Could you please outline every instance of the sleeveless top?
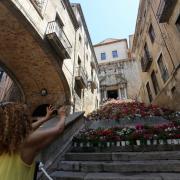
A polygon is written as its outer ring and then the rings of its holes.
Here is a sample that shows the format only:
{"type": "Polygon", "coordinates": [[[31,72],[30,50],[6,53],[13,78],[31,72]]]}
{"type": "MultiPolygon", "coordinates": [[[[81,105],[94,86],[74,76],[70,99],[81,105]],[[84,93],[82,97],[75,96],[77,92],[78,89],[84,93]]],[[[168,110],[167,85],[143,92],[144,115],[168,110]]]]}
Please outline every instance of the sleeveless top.
{"type": "Polygon", "coordinates": [[[35,165],[34,161],[31,165],[26,164],[21,158],[19,154],[11,154],[13,155],[5,154],[5,153],[0,155],[0,180],[33,180],[34,176],[35,165]]]}

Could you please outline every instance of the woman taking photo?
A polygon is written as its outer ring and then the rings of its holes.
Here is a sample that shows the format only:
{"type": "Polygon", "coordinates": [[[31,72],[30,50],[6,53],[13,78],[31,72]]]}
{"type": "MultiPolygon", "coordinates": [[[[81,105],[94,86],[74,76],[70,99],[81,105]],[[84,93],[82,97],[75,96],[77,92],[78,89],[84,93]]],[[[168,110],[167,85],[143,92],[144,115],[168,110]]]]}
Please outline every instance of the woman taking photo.
{"type": "Polygon", "coordinates": [[[44,118],[40,118],[37,122],[33,123],[27,108],[22,104],[10,102],[5,103],[0,103],[0,180],[33,180],[35,165],[34,161],[39,152],[43,149],[48,145],[57,137],[63,132],[64,128],[66,113],[66,107],[61,107],[58,111],[59,120],[55,126],[48,129],[43,130],[39,130],[38,127],[48,120],[51,116],[55,109],[51,106],[47,107],[47,113],[44,118]]]}

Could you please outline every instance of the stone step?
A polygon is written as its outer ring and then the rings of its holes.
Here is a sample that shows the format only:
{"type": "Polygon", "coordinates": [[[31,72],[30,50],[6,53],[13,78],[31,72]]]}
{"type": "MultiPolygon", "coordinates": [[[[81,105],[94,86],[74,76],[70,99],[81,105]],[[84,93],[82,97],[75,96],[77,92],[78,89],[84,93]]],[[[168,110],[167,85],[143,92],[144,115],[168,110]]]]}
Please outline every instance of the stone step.
{"type": "Polygon", "coordinates": [[[139,160],[143,161],[150,160],[180,160],[180,152],[178,151],[164,151],[160,152],[122,152],[104,153],[69,153],[65,154],[65,160],[76,161],[128,161],[139,160]]]}
{"type": "Polygon", "coordinates": [[[92,173],[76,172],[58,171],[53,172],[51,175],[54,180],[179,180],[180,178],[180,174],[178,173],[139,173],[141,174],[135,173],[132,174],[128,173],[129,174],[121,173],[92,173]]]}
{"type": "Polygon", "coordinates": [[[115,152],[146,152],[163,151],[180,151],[180,147],[179,143],[178,145],[173,144],[169,145],[165,144],[166,145],[147,145],[135,146],[137,145],[132,146],[132,145],[122,147],[124,146],[116,147],[118,146],[108,147],[73,147],[69,150],[72,152],[76,153],[90,152],[90,153],[95,152],[103,153],[104,152],[110,152],[108,153],[115,152]]]}
{"type": "Polygon", "coordinates": [[[88,172],[175,172],[180,173],[180,160],[153,160],[151,161],[106,161],[108,162],[102,161],[60,161],[58,164],[57,168],[58,170],[67,171],[88,172]]]}

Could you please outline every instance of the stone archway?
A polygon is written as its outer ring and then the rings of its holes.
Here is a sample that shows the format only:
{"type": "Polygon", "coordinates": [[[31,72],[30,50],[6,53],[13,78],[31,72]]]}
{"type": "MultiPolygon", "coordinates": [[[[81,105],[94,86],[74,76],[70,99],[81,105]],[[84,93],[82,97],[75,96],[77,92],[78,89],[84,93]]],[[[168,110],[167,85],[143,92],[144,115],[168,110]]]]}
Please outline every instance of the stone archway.
{"type": "Polygon", "coordinates": [[[54,52],[45,39],[39,36],[39,35],[33,27],[28,21],[16,7],[11,5],[10,2],[4,1],[0,5],[0,10],[1,14],[0,19],[0,34],[1,32],[0,41],[0,61],[14,76],[21,86],[22,91],[24,95],[23,102],[27,104],[32,112],[41,104],[54,104],[57,100],[61,104],[70,101],[70,89],[65,76],[62,70],[62,64],[63,60],[58,57],[54,52]],[[41,93],[43,89],[47,89],[47,93],[45,96],[41,93]]]}

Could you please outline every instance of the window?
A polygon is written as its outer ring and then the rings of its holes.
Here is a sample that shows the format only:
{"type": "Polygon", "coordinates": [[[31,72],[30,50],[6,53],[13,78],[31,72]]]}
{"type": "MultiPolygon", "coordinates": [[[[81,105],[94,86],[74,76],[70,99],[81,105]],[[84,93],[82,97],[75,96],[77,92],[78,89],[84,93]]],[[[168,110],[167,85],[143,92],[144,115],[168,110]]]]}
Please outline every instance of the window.
{"type": "Polygon", "coordinates": [[[37,11],[38,13],[42,15],[43,11],[44,12],[47,2],[47,0],[30,0],[37,11]]]}
{"type": "Polygon", "coordinates": [[[78,65],[81,66],[81,60],[79,56],[78,57],[78,65]]]}
{"type": "Polygon", "coordinates": [[[87,50],[88,48],[88,41],[86,37],[85,39],[85,43],[87,50]]]}
{"type": "Polygon", "coordinates": [[[155,34],[154,29],[152,25],[152,23],[149,28],[149,35],[152,43],[154,43],[155,38],[155,34]]]}
{"type": "Polygon", "coordinates": [[[166,67],[164,63],[163,62],[163,58],[162,54],[161,54],[158,60],[158,65],[160,70],[161,76],[164,82],[166,82],[169,77],[169,75],[166,67]]]}
{"type": "Polygon", "coordinates": [[[118,56],[117,50],[113,50],[115,51],[112,51],[112,54],[113,58],[119,57],[118,56]]]}
{"type": "Polygon", "coordinates": [[[60,14],[56,14],[56,19],[55,20],[61,29],[62,27],[63,29],[64,24],[62,20],[59,15],[60,14]]]}
{"type": "Polygon", "coordinates": [[[144,48],[145,56],[146,58],[150,57],[150,55],[147,44],[146,42],[144,48]]]}
{"type": "Polygon", "coordinates": [[[180,33],[180,15],[179,15],[177,20],[176,23],[177,28],[180,33]]]}
{"type": "Polygon", "coordinates": [[[152,97],[152,93],[150,88],[149,81],[146,85],[146,87],[148,94],[149,100],[151,103],[153,98],[152,97]]]}
{"type": "Polygon", "coordinates": [[[66,8],[64,2],[61,0],[61,3],[64,9],[66,8]]]}
{"type": "Polygon", "coordinates": [[[81,97],[81,91],[82,93],[81,88],[76,82],[74,88],[74,89],[76,93],[79,97],[80,99],[81,97]]]}
{"type": "Polygon", "coordinates": [[[155,72],[153,71],[151,74],[151,78],[153,85],[156,96],[160,90],[159,87],[158,83],[155,72]]]}
{"type": "Polygon", "coordinates": [[[101,53],[101,60],[106,60],[106,53],[101,53]]]}
{"type": "Polygon", "coordinates": [[[81,44],[82,40],[81,35],[79,33],[79,41],[81,44]]]}

